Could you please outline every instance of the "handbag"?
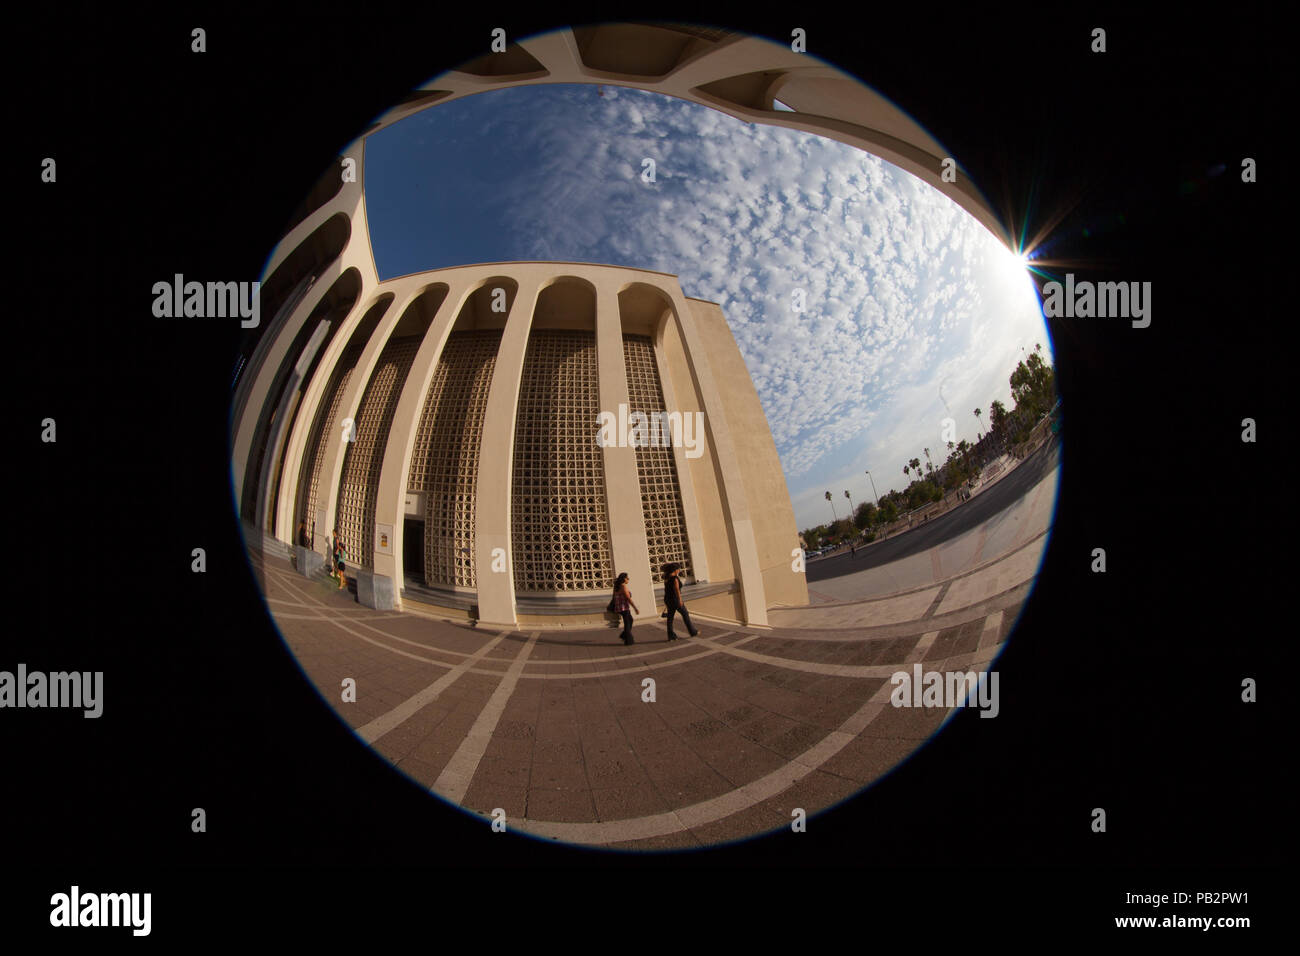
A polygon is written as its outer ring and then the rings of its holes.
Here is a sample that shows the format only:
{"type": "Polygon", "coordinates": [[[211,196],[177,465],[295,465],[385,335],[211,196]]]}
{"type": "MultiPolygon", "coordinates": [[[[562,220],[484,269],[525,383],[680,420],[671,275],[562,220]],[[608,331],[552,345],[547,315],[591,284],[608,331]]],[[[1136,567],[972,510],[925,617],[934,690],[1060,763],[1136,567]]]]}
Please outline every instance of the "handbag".
{"type": "Polygon", "coordinates": [[[615,610],[615,601],[612,597],[607,607],[607,613],[617,613],[615,610]]]}

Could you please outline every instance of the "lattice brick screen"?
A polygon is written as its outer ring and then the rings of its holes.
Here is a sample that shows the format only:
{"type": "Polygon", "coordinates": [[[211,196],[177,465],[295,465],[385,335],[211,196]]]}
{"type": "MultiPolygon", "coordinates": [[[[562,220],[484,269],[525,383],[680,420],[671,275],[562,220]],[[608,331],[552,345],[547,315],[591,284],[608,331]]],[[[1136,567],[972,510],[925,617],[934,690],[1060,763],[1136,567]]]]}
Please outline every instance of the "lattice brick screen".
{"type": "Polygon", "coordinates": [[[452,332],[444,346],[428,392],[416,434],[408,480],[408,491],[425,493],[425,582],[431,586],[477,588],[474,562],[477,480],[484,417],[502,331],[498,330],[452,332]]]}
{"type": "MultiPolygon", "coordinates": [[[[312,532],[317,508],[324,498],[319,492],[320,476],[326,444],[323,437],[333,434],[336,423],[338,406],[364,345],[358,344],[346,348],[335,367],[328,382],[307,444],[300,475],[298,522],[306,522],[308,533],[312,532]]],[[[331,529],[315,528],[315,540],[318,546],[331,533],[331,529]]],[[[293,542],[297,544],[298,523],[294,523],[293,542]]]]}
{"type": "Polygon", "coordinates": [[[346,451],[338,498],[336,524],[353,566],[373,567],[375,505],[385,449],[393,417],[402,389],[420,343],[419,337],[391,340],[385,345],[361,400],[355,419],[355,441],[346,443],[346,451]]]}
{"type": "Polygon", "coordinates": [[[515,436],[512,499],[513,569],[517,594],[597,591],[613,587],[602,451],[596,441],[599,405],[595,332],[534,329],[530,335],[520,386],[515,436]]]}
{"type": "MultiPolygon", "coordinates": [[[[661,566],[669,562],[679,563],[686,574],[691,572],[689,545],[680,488],[672,447],[665,445],[636,447],[636,458],[652,577],[655,582],[662,582],[661,566]]],[[[666,411],[652,340],[648,336],[624,335],[623,339],[630,412],[641,411],[649,416],[666,411]]],[[[672,440],[666,424],[661,430],[665,442],[672,440]]]]}

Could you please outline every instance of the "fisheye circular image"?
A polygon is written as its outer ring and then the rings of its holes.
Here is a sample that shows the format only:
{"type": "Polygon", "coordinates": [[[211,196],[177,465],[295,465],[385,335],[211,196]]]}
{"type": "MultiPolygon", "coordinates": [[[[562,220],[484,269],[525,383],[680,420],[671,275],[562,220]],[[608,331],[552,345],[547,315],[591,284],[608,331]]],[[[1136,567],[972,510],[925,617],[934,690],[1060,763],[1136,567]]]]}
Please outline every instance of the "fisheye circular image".
{"type": "Polygon", "coordinates": [[[1060,469],[1060,410],[1047,331],[1027,258],[962,170],[916,122],[858,80],[789,46],[711,27],[664,23],[576,27],[514,40],[431,80],[385,113],[310,186],[262,276],[262,322],[240,360],[232,419],[232,478],[239,517],[268,609],[306,676],[355,734],[415,783],[491,825],[545,840],[616,850],[682,850],[732,843],[804,823],[891,773],[965,709],[995,719],[1001,707],[995,664],[1031,591],[1048,543],[1060,469]]]}

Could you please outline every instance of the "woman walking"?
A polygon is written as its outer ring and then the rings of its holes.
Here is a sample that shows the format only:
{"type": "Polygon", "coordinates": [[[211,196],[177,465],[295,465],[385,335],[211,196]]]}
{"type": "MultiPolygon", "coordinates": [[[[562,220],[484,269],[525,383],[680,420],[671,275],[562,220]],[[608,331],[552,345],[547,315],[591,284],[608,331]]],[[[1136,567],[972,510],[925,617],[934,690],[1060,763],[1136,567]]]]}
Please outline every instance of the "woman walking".
{"type": "Polygon", "coordinates": [[[620,573],[615,582],[612,606],[614,613],[621,615],[624,626],[620,636],[626,646],[635,643],[632,634],[632,624],[633,616],[630,608],[639,614],[639,610],[633,601],[628,584],[628,573],[620,573]]]}
{"type": "Polygon", "coordinates": [[[673,629],[673,619],[675,614],[680,613],[691,637],[698,636],[699,631],[694,628],[681,596],[681,587],[679,577],[680,566],[674,563],[669,563],[662,566],[665,584],[665,593],[664,597],[666,608],[665,615],[667,622],[668,641],[672,641],[678,639],[673,629]]]}

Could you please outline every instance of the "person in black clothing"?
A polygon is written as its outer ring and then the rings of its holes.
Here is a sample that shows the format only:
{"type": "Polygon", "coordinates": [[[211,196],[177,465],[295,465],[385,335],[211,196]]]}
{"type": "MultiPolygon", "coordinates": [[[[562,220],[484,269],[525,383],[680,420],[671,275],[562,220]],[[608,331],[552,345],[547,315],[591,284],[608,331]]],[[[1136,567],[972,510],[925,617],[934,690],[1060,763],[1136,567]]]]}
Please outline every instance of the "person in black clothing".
{"type": "Polygon", "coordinates": [[[662,567],[665,584],[665,599],[668,641],[676,640],[678,636],[674,633],[673,620],[675,614],[680,613],[691,637],[698,636],[699,631],[694,628],[681,596],[681,587],[679,576],[680,566],[674,563],[669,563],[662,567]]]}

